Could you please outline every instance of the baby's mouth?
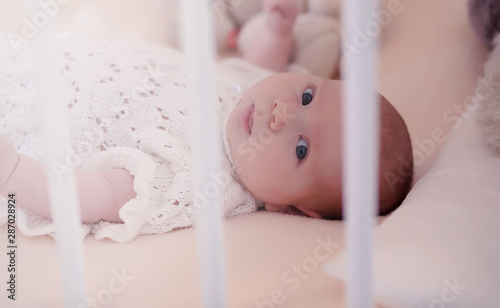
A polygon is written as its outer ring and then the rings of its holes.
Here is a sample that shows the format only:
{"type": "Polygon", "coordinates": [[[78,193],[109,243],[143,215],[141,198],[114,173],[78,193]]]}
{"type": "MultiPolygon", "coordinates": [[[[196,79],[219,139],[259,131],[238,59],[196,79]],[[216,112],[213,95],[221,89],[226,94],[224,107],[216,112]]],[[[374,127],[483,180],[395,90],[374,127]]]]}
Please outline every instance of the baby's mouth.
{"type": "Polygon", "coordinates": [[[249,106],[244,110],[242,118],[242,125],[245,131],[250,135],[252,131],[253,123],[253,115],[255,107],[253,103],[252,105],[249,106]]]}
{"type": "Polygon", "coordinates": [[[254,109],[255,107],[252,103],[251,111],[248,122],[248,125],[249,129],[251,135],[252,132],[254,116],[254,109]]]}

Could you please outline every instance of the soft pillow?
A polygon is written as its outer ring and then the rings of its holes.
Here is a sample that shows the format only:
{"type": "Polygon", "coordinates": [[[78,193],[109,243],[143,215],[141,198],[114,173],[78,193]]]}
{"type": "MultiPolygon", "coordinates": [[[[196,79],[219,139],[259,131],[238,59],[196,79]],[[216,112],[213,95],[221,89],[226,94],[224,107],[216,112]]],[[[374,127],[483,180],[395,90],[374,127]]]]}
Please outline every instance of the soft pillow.
{"type": "MultiPolygon", "coordinates": [[[[388,217],[374,232],[373,264],[375,281],[374,290],[377,301],[391,306],[426,307],[500,307],[500,293],[495,291],[500,289],[500,247],[498,239],[500,232],[500,159],[484,144],[474,113],[466,119],[451,134],[434,163],[429,170],[414,187],[401,207],[388,217]]],[[[339,278],[345,279],[346,254],[343,252],[326,265],[326,271],[339,278]]]]}

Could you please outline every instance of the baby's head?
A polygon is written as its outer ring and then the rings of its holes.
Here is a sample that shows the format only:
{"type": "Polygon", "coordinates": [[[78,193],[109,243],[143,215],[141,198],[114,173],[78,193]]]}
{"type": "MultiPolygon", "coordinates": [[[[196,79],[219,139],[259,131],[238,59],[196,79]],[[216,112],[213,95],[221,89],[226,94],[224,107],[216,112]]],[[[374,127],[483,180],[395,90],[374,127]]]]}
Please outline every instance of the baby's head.
{"type": "MultiPolygon", "coordinates": [[[[310,75],[285,73],[279,73],[262,80],[245,93],[241,101],[229,116],[226,127],[230,148],[237,173],[245,187],[257,198],[263,201],[267,210],[305,215],[318,218],[342,219],[342,193],[341,106],[341,81],[330,80],[310,75]]],[[[379,213],[384,214],[397,207],[406,196],[411,180],[413,166],[411,144],[405,123],[398,113],[387,100],[381,96],[381,125],[379,213]]]]}

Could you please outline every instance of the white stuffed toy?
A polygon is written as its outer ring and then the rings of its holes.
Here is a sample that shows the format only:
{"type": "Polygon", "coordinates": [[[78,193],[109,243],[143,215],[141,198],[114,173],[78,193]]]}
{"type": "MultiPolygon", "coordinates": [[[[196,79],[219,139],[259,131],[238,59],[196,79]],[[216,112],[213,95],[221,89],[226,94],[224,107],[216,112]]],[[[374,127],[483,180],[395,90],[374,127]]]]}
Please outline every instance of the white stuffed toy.
{"type": "MultiPolygon", "coordinates": [[[[293,29],[294,39],[294,45],[290,61],[290,71],[299,71],[303,68],[313,74],[327,78],[335,76],[338,70],[341,48],[340,25],[339,21],[340,5],[340,0],[288,0],[297,1],[300,9],[293,29]]],[[[242,0],[220,0],[214,2],[217,42],[219,53],[232,49],[236,49],[243,54],[249,49],[265,25],[265,14],[262,10],[261,0],[246,1],[242,0]]]]}

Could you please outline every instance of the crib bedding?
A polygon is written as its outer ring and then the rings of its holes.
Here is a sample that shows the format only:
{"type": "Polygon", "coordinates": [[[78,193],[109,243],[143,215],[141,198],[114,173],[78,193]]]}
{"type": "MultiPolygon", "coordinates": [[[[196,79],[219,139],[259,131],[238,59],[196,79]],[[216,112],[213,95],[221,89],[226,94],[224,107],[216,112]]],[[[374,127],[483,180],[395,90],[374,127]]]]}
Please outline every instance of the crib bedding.
{"type": "MultiPolygon", "coordinates": [[[[395,303],[410,307],[431,307],[449,302],[451,307],[498,307],[500,300],[500,293],[492,291],[500,287],[500,247],[498,243],[500,211],[500,159],[482,141],[482,134],[473,114],[451,133],[450,137],[429,170],[413,188],[402,207],[393,215],[389,216],[375,231],[374,268],[376,293],[380,302],[391,306],[395,303]]],[[[345,254],[341,253],[327,265],[327,270],[335,276],[345,278],[345,254]]]]}
{"type": "MultiPolygon", "coordinates": [[[[400,102],[396,106],[407,122],[419,159],[416,165],[415,188],[403,205],[376,228],[375,268],[376,274],[376,299],[390,307],[427,307],[448,285],[456,279],[468,287],[452,302],[447,302],[445,307],[497,307],[500,300],[490,291],[500,288],[498,268],[499,251],[492,236],[500,234],[494,224],[498,188],[495,180],[495,159],[480,144],[476,129],[470,117],[452,132],[443,151],[439,151],[452,127],[460,118],[455,106],[463,105],[466,98],[474,92],[486,54],[468,26],[464,0],[423,1],[401,1],[402,9],[383,30],[380,58],[380,78],[379,91],[392,102],[400,102]],[[465,199],[476,201],[477,211],[471,212],[465,199]],[[452,232],[463,220],[466,228],[458,233],[452,232]],[[465,193],[470,189],[463,199],[455,191],[465,193]],[[467,164],[467,170],[456,167],[467,164]]],[[[264,212],[257,212],[227,219],[224,224],[226,233],[226,257],[229,307],[341,307],[343,302],[343,223],[264,212]],[[336,273],[334,278],[321,269],[332,259],[331,272],[336,273]]],[[[199,307],[200,299],[195,232],[191,227],[164,234],[139,236],[131,242],[123,244],[87,237],[83,243],[87,293],[89,307],[199,307]]],[[[26,237],[18,233],[18,254],[16,260],[18,275],[16,302],[8,301],[4,292],[0,299],[0,307],[62,307],[63,303],[56,245],[50,237],[26,237]]],[[[157,39],[164,30],[151,26],[158,18],[148,19],[141,14],[137,20],[120,21],[130,28],[157,39]]],[[[6,248],[6,225],[0,227],[0,244],[6,248]]],[[[143,9],[140,2],[125,7],[131,11],[143,9]]],[[[8,265],[7,254],[1,253],[0,264],[8,265]]],[[[73,12],[81,2],[67,5],[73,12]]],[[[85,21],[77,18],[73,26],[85,21]]]]}

